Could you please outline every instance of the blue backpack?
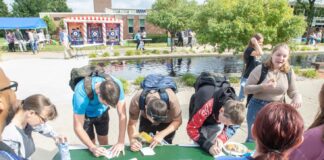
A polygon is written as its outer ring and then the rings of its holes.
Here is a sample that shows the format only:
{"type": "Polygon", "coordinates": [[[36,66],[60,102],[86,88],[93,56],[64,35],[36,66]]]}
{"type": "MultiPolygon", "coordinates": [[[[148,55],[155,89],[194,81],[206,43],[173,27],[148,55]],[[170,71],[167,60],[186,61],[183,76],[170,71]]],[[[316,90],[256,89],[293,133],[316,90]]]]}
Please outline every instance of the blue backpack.
{"type": "Polygon", "coordinates": [[[145,108],[146,97],[148,93],[152,92],[150,91],[158,91],[161,98],[167,105],[169,109],[169,99],[168,95],[165,90],[168,88],[172,89],[175,92],[177,92],[177,86],[173,79],[170,77],[164,76],[160,74],[151,74],[147,76],[146,76],[144,80],[141,84],[141,88],[143,88],[143,90],[140,96],[139,103],[140,110],[144,110],[145,108]]]}

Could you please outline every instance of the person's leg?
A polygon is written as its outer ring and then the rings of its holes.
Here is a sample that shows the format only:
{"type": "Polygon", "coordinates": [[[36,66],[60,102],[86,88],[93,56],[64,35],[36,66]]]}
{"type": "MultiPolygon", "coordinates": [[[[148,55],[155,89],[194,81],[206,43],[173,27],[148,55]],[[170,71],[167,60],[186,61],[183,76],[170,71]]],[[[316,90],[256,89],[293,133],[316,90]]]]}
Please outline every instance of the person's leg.
{"type": "Polygon", "coordinates": [[[26,53],[27,50],[26,45],[26,41],[22,40],[21,39],[22,43],[23,49],[26,53]]]}
{"type": "Polygon", "coordinates": [[[95,144],[95,137],[93,125],[93,120],[90,119],[85,117],[85,122],[84,120],[83,128],[86,132],[89,137],[94,144],[95,144]]]}
{"type": "Polygon", "coordinates": [[[18,40],[18,43],[20,51],[23,52],[23,45],[22,40],[18,40]]]}
{"type": "Polygon", "coordinates": [[[252,98],[251,99],[247,107],[248,107],[247,118],[248,132],[247,130],[248,134],[246,141],[247,142],[254,142],[254,138],[253,140],[251,129],[256,117],[257,113],[269,102],[252,98]]]}
{"type": "Polygon", "coordinates": [[[108,139],[109,123],[109,119],[108,108],[107,111],[102,114],[98,119],[97,117],[94,123],[97,135],[97,139],[100,145],[108,145],[108,139]]]}
{"type": "Polygon", "coordinates": [[[244,101],[245,98],[244,89],[247,79],[243,77],[242,77],[240,81],[240,90],[238,99],[241,101],[244,101]]]}
{"type": "Polygon", "coordinates": [[[140,43],[140,41],[138,39],[137,42],[136,50],[138,50],[140,43]]]}

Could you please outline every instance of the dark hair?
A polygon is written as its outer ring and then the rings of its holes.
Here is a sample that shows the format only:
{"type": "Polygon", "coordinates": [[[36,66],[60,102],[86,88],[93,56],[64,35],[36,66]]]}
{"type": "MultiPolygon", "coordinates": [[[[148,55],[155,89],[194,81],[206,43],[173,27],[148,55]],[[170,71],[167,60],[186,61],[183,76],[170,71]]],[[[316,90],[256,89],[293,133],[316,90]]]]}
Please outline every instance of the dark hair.
{"type": "Polygon", "coordinates": [[[156,98],[149,101],[146,107],[146,112],[148,116],[152,117],[153,120],[159,122],[163,122],[167,119],[168,107],[166,103],[162,100],[156,98]]]}
{"type": "MultiPolygon", "coordinates": [[[[255,38],[258,42],[260,39],[263,39],[263,35],[261,33],[257,33],[251,38],[255,38]]],[[[255,48],[255,47],[252,42],[250,38],[248,45],[248,47],[250,47],[255,48]]]]}
{"type": "Polygon", "coordinates": [[[116,106],[119,100],[120,94],[120,89],[118,84],[111,79],[110,79],[101,83],[99,89],[100,91],[100,95],[103,100],[109,105],[113,107],[117,107],[116,106]]]}
{"type": "Polygon", "coordinates": [[[254,122],[254,127],[253,132],[255,137],[257,141],[258,148],[262,154],[255,158],[257,160],[285,160],[288,158],[284,156],[284,152],[291,148],[302,140],[304,125],[303,120],[301,116],[296,109],[291,106],[292,105],[276,102],[267,104],[264,108],[262,108],[259,112],[254,122]]]}
{"type": "MultiPolygon", "coordinates": [[[[310,126],[309,129],[314,128],[323,124],[324,124],[324,84],[323,84],[321,89],[319,93],[319,106],[320,104],[319,112],[318,112],[314,121],[310,126]]],[[[324,130],[323,128],[322,135],[322,140],[324,143],[324,130]]]]}
{"type": "Polygon", "coordinates": [[[51,103],[50,99],[46,97],[43,95],[39,94],[35,94],[35,95],[30,96],[23,100],[22,103],[22,108],[24,111],[31,110],[35,111],[37,114],[41,114],[43,110],[47,109],[49,110],[47,114],[47,118],[48,120],[52,120],[56,118],[58,115],[55,105],[51,103]]]}

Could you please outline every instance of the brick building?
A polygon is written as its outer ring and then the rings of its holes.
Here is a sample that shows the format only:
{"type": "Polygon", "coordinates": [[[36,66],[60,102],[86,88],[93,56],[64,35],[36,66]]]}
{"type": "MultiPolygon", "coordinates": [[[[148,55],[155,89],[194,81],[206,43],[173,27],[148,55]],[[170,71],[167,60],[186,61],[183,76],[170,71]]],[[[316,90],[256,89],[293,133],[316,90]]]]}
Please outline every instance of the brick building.
{"type": "Polygon", "coordinates": [[[39,14],[42,19],[45,15],[46,16],[52,17],[57,25],[65,18],[78,17],[104,17],[116,19],[119,19],[123,21],[123,35],[122,39],[131,39],[133,38],[135,33],[139,30],[145,30],[148,35],[151,34],[166,34],[165,30],[151,24],[146,21],[145,19],[147,15],[147,9],[124,9],[112,8],[112,4],[111,0],[93,0],[95,13],[77,13],[55,12],[43,12],[39,14]]]}

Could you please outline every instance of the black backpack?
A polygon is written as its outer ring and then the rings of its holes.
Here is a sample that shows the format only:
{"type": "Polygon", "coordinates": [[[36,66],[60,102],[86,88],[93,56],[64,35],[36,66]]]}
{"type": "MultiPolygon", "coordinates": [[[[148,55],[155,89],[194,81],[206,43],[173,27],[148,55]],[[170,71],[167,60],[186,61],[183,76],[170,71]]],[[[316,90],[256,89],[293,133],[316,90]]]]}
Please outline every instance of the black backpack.
{"type": "Polygon", "coordinates": [[[153,91],[159,92],[161,99],[162,100],[167,104],[169,110],[169,99],[168,95],[165,90],[168,88],[172,89],[176,94],[177,90],[177,86],[173,79],[171,77],[160,75],[162,74],[151,74],[145,77],[145,78],[141,84],[141,88],[143,88],[143,90],[140,96],[139,103],[140,110],[144,110],[145,109],[145,105],[146,99],[147,94],[153,91]]]}
{"type": "MultiPolygon", "coordinates": [[[[194,83],[195,93],[202,87],[206,85],[209,85],[214,86],[214,92],[212,97],[214,98],[213,109],[213,114],[216,114],[218,117],[218,113],[214,111],[224,105],[227,100],[232,99],[237,99],[234,88],[232,87],[231,87],[230,83],[227,78],[228,77],[222,77],[216,76],[212,73],[208,72],[202,72],[197,78],[195,84],[194,83]]],[[[194,93],[190,100],[189,113],[189,120],[191,119],[202,106],[195,106],[194,103],[196,96],[194,93]]]]}
{"type": "MultiPolygon", "coordinates": [[[[265,79],[267,74],[268,74],[268,69],[264,64],[260,64],[262,65],[261,72],[261,73],[258,83],[257,81],[257,85],[261,84],[264,79],[265,79]]],[[[288,86],[290,85],[291,81],[291,76],[292,72],[291,74],[291,68],[287,74],[286,72],[286,74],[288,81],[288,86]]],[[[247,98],[246,107],[248,106],[249,102],[253,96],[253,94],[248,94],[247,98]]],[[[284,101],[285,103],[285,98],[284,101]]]]}
{"type": "Polygon", "coordinates": [[[120,86],[112,79],[110,75],[105,73],[105,71],[103,67],[87,65],[80,68],[74,68],[72,69],[70,74],[71,76],[69,83],[69,85],[74,92],[75,87],[80,80],[84,79],[84,85],[86,93],[89,99],[92,100],[94,96],[91,83],[92,82],[92,78],[93,76],[97,76],[105,78],[107,80],[112,80],[116,86],[117,84],[118,88],[120,86]]]}

